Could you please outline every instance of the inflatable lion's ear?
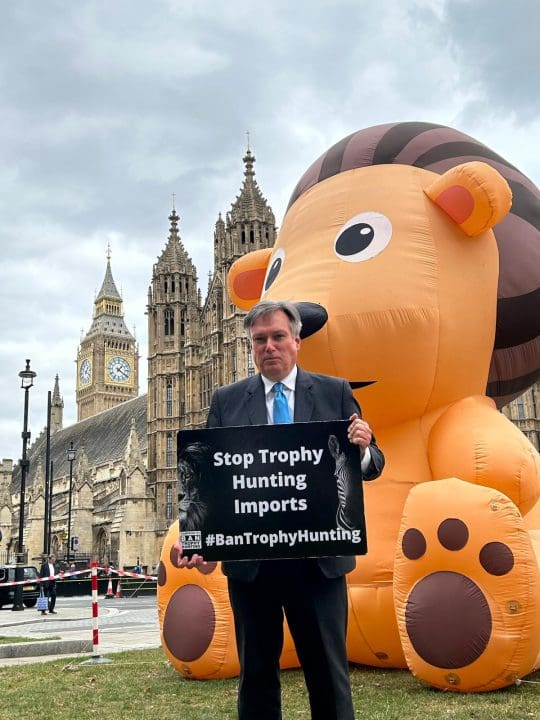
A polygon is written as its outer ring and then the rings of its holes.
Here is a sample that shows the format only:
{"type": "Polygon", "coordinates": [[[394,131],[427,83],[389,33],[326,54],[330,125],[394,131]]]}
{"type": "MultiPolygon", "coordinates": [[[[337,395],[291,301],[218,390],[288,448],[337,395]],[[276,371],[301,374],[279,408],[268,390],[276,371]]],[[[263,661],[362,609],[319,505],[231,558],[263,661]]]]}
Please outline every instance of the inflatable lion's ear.
{"type": "Polygon", "coordinates": [[[512,194],[507,182],[496,170],[482,162],[470,162],[452,168],[437,178],[425,191],[426,195],[459,225],[463,232],[470,237],[474,237],[492,228],[506,216],[511,206],[512,194]]]}

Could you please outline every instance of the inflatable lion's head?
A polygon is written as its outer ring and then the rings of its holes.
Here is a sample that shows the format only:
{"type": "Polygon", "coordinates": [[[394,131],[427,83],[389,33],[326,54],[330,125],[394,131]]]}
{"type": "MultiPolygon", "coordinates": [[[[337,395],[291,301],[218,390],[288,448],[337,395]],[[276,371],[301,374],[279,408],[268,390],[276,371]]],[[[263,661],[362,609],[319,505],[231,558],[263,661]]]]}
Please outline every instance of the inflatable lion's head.
{"type": "Polygon", "coordinates": [[[502,406],[537,380],[540,364],[540,199],[537,187],[515,168],[479,142],[450,128],[424,123],[405,123],[373,127],[354,133],[333,146],[306,171],[293,192],[277,242],[271,250],[261,250],[237,260],[229,275],[229,290],[235,304],[247,310],[260,299],[287,299],[298,303],[304,325],[300,361],[308,369],[345,377],[358,392],[362,407],[375,427],[418,417],[467,395],[488,393],[502,406]]]}

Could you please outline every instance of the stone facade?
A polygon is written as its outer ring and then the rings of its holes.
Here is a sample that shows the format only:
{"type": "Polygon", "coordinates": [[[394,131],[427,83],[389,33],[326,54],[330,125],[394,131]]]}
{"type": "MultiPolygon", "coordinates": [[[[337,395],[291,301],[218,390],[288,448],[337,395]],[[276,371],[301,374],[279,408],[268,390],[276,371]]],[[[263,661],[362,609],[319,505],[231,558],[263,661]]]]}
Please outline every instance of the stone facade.
{"type": "Polygon", "coordinates": [[[12,499],[10,491],[13,469],[13,461],[10,459],[3,459],[0,463],[0,563],[5,563],[8,559],[8,549],[10,546],[13,530],[15,529],[12,522],[13,512],[12,499]]]}
{"type": "MultiPolygon", "coordinates": [[[[177,516],[176,430],[204,425],[213,389],[254,372],[242,322],[243,314],[232,305],[226,289],[226,275],[233,261],[246,252],[273,246],[276,232],[274,215],[257,185],[253,168],[255,160],[249,148],[244,158],[245,169],[242,187],[224,220],[220,214],[215,225],[213,242],[214,268],[203,303],[195,268],[181,241],[178,216],[174,207],[169,217],[170,229],[167,242],[152,271],[148,297],[148,394],[138,397],[138,347],[124,323],[122,300],[115,285],[108,254],[104,281],[95,301],[91,328],[81,341],[77,355],[77,391],[78,423],[63,429],[63,405],[57,377],[52,397],[49,469],[52,483],[50,550],[68,561],[67,535],[76,540],[68,558],[82,564],[91,559],[127,568],[139,563],[147,569],[153,569],[158,561],[164,535],[177,516]],[[76,453],[70,472],[66,453],[72,442],[76,453]],[[71,495],[71,533],[67,529],[71,495]]],[[[46,435],[43,431],[29,449],[30,464],[26,495],[24,546],[30,561],[38,562],[50,538],[45,536],[46,435]]],[[[4,459],[0,472],[0,527],[3,537],[0,546],[12,558],[17,549],[19,505],[20,469],[4,459]]]]}
{"type": "Polygon", "coordinates": [[[540,451],[540,383],[537,383],[519,397],[504,407],[503,412],[528,438],[535,448],[540,451]]]}

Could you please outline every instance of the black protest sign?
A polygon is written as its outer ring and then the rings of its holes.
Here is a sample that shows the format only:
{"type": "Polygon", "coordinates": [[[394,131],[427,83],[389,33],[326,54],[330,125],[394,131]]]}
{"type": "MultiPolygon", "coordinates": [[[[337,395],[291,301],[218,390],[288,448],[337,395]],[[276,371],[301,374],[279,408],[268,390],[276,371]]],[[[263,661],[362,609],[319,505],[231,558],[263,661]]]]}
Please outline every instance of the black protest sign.
{"type": "Polygon", "coordinates": [[[178,465],[180,533],[184,555],[200,554],[207,560],[230,560],[309,557],[365,554],[367,550],[359,448],[347,441],[348,420],[336,421],[187,430],[178,432],[178,465]]]}

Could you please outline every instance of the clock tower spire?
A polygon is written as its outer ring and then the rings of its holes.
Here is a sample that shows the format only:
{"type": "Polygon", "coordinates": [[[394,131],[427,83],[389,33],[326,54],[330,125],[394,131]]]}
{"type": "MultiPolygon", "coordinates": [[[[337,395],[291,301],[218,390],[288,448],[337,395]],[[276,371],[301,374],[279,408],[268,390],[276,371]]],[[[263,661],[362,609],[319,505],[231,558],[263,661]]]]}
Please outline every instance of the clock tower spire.
{"type": "Polygon", "coordinates": [[[77,388],[76,393],[79,421],[133,398],[138,395],[138,349],[135,338],[130,332],[124,322],[123,303],[112,274],[110,261],[111,253],[108,245],[106,272],[100,291],[94,301],[94,310],[92,324],[88,332],[81,342],[77,358],[77,388]]]}

